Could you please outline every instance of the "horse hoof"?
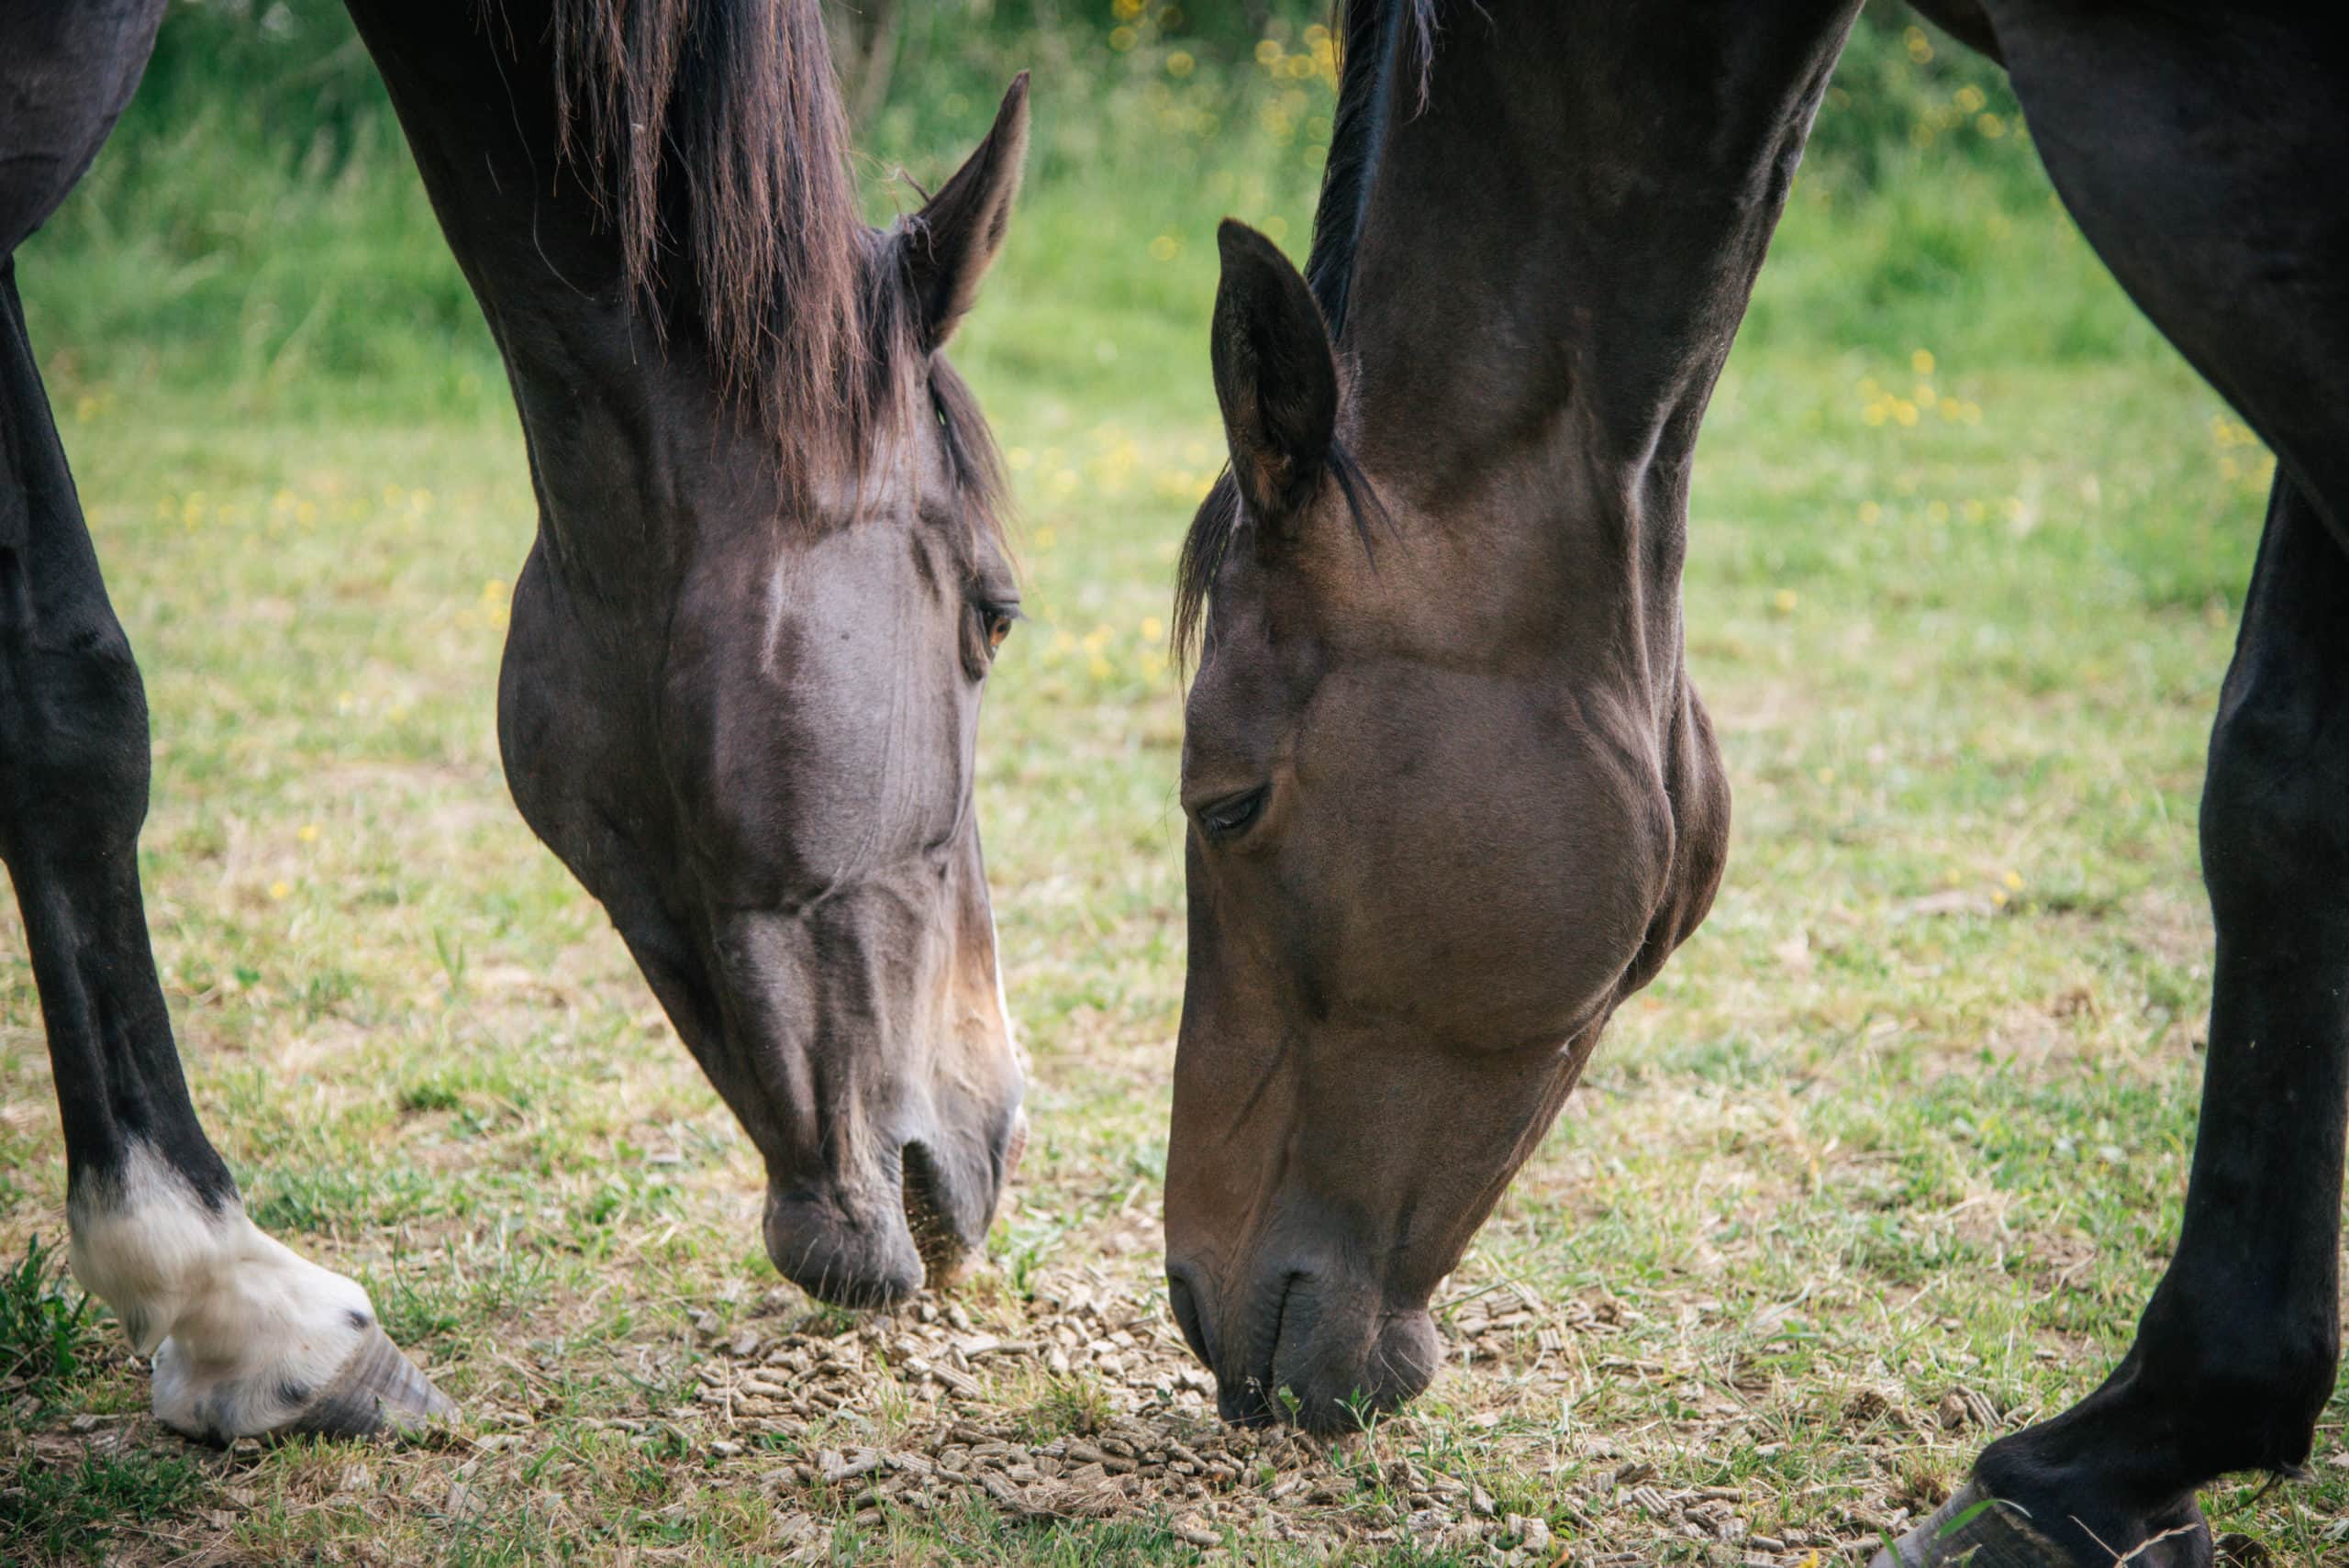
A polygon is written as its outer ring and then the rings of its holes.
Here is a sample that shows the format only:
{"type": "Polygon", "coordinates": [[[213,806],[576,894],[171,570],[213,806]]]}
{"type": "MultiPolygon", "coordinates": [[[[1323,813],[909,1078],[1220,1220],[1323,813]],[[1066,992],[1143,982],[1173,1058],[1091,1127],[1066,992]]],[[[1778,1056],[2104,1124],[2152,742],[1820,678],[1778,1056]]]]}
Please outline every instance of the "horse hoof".
{"type": "Polygon", "coordinates": [[[280,1436],[373,1437],[404,1435],[455,1419],[457,1409],[403,1353],[378,1325],[372,1324],[338,1374],[299,1408],[293,1419],[272,1433],[280,1436]]]}
{"type": "Polygon", "coordinates": [[[331,1371],[306,1385],[296,1358],[280,1358],[271,1364],[208,1376],[180,1347],[168,1340],[156,1353],[154,1409],[161,1425],[195,1441],[223,1449],[240,1437],[273,1439],[306,1435],[359,1439],[399,1436],[455,1418],[457,1409],[405,1355],[370,1316],[353,1312],[348,1320],[351,1342],[331,1371]]]}
{"type": "Polygon", "coordinates": [[[2079,1568],[2074,1559],[2031,1527],[2021,1508],[1990,1496],[1971,1478],[1946,1503],[1889,1549],[1877,1552],[1870,1568],[2079,1568]]]}

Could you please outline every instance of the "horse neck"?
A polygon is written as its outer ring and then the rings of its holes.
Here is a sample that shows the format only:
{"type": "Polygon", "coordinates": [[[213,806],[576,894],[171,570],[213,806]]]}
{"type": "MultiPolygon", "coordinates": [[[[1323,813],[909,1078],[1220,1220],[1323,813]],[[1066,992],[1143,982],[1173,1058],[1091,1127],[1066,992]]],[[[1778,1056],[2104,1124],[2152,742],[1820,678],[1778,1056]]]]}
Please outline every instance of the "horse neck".
{"type": "MultiPolygon", "coordinates": [[[[1340,347],[1353,366],[1354,440],[1366,467],[1423,515],[1470,517],[1470,527],[1551,535],[1580,619],[1609,605],[1653,688],[1678,678],[1678,595],[1691,448],[1857,0],[1719,7],[1710,31],[1657,6],[1489,0],[1444,7],[1423,91],[1418,50],[1397,47],[1384,90],[1390,95],[1358,230],[1340,347]]],[[[1501,539],[1494,553],[1504,558],[1531,541],[1501,539]]]]}

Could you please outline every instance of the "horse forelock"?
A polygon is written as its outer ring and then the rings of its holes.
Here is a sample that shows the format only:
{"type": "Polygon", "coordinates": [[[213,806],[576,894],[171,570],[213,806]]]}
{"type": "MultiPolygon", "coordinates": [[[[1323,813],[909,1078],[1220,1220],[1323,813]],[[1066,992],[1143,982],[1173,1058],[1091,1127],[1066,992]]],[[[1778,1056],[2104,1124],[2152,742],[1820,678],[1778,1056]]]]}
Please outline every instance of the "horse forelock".
{"type": "Polygon", "coordinates": [[[757,412],[785,456],[785,482],[799,486],[829,463],[860,477],[873,450],[916,417],[940,419],[955,477],[992,531],[1001,494],[990,433],[962,384],[930,357],[903,295],[903,272],[875,248],[886,241],[861,220],[849,161],[849,131],[818,0],[552,0],[551,37],[559,140],[618,237],[624,283],[656,333],[686,325],[701,337],[723,394],[757,412]]]}

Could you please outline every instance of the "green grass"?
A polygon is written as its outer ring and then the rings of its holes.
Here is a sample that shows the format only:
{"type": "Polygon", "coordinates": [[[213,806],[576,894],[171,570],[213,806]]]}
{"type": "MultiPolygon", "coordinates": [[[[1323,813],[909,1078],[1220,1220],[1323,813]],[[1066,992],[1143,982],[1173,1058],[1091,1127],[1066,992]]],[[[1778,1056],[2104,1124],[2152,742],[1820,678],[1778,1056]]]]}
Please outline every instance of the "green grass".
{"type": "Polygon", "coordinates": [[[27,1240],[22,1258],[0,1273],[0,1382],[15,1389],[37,1409],[53,1405],[74,1391],[89,1363],[98,1330],[94,1302],[72,1286],[61,1249],[46,1244],[38,1233],[27,1240]]]}
{"type": "MultiPolygon", "coordinates": [[[[142,849],[154,937],[197,1102],[263,1225],[369,1286],[385,1320],[468,1411],[464,1440],[389,1451],[307,1443],[204,1455],[155,1430],[119,1334],[81,1338],[30,1239],[62,1244],[63,1170],[36,999],[14,911],[0,918],[0,1257],[28,1259],[0,1292],[0,1560],[729,1562],[786,1551],[845,1562],[1190,1562],[1178,1489],[1155,1485],[1110,1519],[1021,1519],[983,1497],[860,1518],[853,1488],[773,1479],[828,1449],[934,1447],[957,1415],[1041,1442],[1083,1437],[1137,1412],[1193,1441],[1210,1426],[1159,1298],[1156,1217],[1184,941],[1175,773],[1181,712],[1163,627],[1178,533],[1220,456],[1204,350],[1218,215],[1306,222],[1309,144],[1253,122],[1187,138],[1177,179],[1120,131],[1180,109],[1115,70],[1055,103],[1052,72],[1083,40],[1038,34],[1041,162],[1003,261],[958,350],[1014,463],[1030,614],[992,678],[978,785],[1012,1002],[1034,1060],[1034,1141],[981,1275],[952,1300],[977,1332],[1036,1340],[1107,1296],[1139,1315],[1123,1372],[987,1357],[941,1414],[896,1358],[868,1351],[861,1403],[805,1426],[735,1425],[695,1396],[740,1331],[860,1344],[861,1322],[780,1291],[757,1241],[761,1171],[593,905],[518,822],[501,782],[491,717],[505,596],[533,526],[523,454],[482,335],[398,171],[357,158],[317,178],[190,188],[151,223],[126,219],[164,154],[133,148],[21,258],[21,275],[116,601],[146,669],[156,734],[155,802],[142,849]],[[329,302],[290,351],[281,325],[381,252],[384,295],[329,302]],[[29,1354],[61,1342],[71,1375],[40,1384],[29,1354]],[[295,229],[278,272],[261,210],[295,229]]],[[[1720,726],[1737,801],[1733,860],[1712,918],[1617,1023],[1578,1094],[1442,1298],[1449,1364],[1423,1402],[1322,1459],[1268,1454],[1216,1500],[1215,1529],[1260,1560],[1292,1561],[1334,1540],[1383,1562],[1453,1562],[1471,1548],[1411,1530],[1403,1466],[1460,1478],[1588,1562],[1838,1562],[1898,1513],[1932,1507],[1985,1439],[1963,1396],[2009,1425],[2076,1398],[2119,1354],[2174,1235],[2199,1074],[2210,946],[2193,842],[2203,744],[2261,512],[2266,459],[2106,283],[2009,138],[1961,158],[1906,143],[1804,176],[1700,444],[1687,589],[1691,666],[1720,726]],[[1700,1487],[1748,1543],[1692,1540],[1668,1499],[1700,1487]]],[[[2341,1560],[2349,1485],[2336,1398],[2307,1485],[2214,1487],[2212,1518],[2292,1563],[2341,1560]]],[[[869,138],[934,180],[962,127],[907,114],[869,138]]],[[[977,122],[1008,44],[968,66],[961,114],[977,122]]],[[[1252,104],[1247,69],[1212,91],[1252,104]]]]}

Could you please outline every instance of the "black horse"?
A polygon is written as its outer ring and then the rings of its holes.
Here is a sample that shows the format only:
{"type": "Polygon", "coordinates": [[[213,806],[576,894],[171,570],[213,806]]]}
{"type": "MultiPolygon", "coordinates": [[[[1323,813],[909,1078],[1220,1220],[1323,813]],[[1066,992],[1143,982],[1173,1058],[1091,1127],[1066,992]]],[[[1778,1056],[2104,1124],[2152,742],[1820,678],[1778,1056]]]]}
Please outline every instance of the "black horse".
{"type": "MultiPolygon", "coordinates": [[[[680,1031],[767,1162],[766,1247],[781,1272],[827,1300],[863,1305],[898,1298],[980,1243],[1022,1136],[1020,1068],[1003,1004],[971,787],[980,689],[1017,608],[998,528],[994,448],[969,394],[939,353],[1002,242],[1027,139],[1026,79],[1015,83],[985,145],[921,212],[882,232],[857,217],[841,115],[816,0],[351,0],[442,224],[508,366],[540,506],[539,536],[518,582],[499,695],[499,741],[524,817],[604,905],[680,1031]]],[[[155,1361],[154,1407],[167,1425],[209,1440],[295,1429],[352,1434],[434,1418],[449,1406],[384,1334],[358,1284],[302,1260],[253,1228],[189,1100],[149,946],[135,858],[150,773],[142,684],[108,601],[22,322],[13,255],[85,171],[141,73],[165,0],[0,0],[0,847],[21,906],[65,1126],[73,1271],[155,1361]]]]}
{"type": "MultiPolygon", "coordinates": [[[[1231,1417],[1337,1427],[1416,1395],[1434,1371],[1427,1301],[1554,1116],[1613,1011],[1703,919],[1724,863],[1729,799],[1710,727],[1687,673],[1679,591],[1693,442],[1858,0],[1718,5],[1653,0],[1353,0],[1334,143],[1305,275],[1253,231],[1228,223],[1211,346],[1232,467],[1192,525],[1175,618],[1205,634],[1184,750],[1191,933],[1165,1199],[1171,1302],[1231,1417]]],[[[1957,1497],[1897,1548],[1899,1565],[2176,1568],[2212,1558],[2196,1488],[2229,1471],[2299,1472],[2332,1386],[2338,1350],[2337,1255],[2349,1066],[2349,42],[2294,5],[2202,7],[2138,0],[1935,0],[1920,8],[2007,66],[2055,189],[2125,289],[2278,454],[2277,480],[2211,745],[2200,826],[2219,945],[2204,1102],[2178,1249],[2120,1367],[2076,1407],[1989,1446],[1957,1497]]]]}

